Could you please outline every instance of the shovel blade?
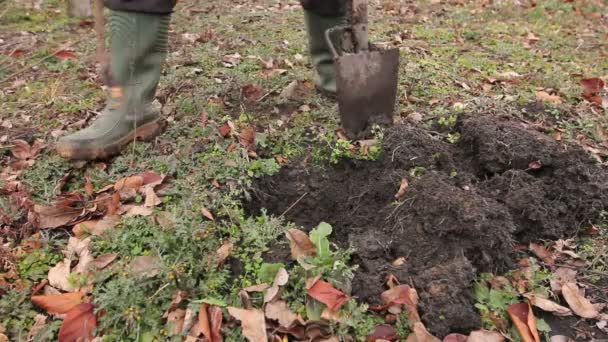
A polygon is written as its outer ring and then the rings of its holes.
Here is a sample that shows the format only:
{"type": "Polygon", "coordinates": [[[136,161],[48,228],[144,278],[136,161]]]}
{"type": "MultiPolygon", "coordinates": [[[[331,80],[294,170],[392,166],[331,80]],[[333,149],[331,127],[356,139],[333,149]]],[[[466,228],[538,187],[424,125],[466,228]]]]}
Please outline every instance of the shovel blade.
{"type": "Polygon", "coordinates": [[[342,125],[349,135],[357,137],[372,127],[373,124],[392,125],[397,93],[399,58],[398,49],[367,51],[351,54],[344,54],[336,58],[335,64],[337,87],[337,97],[342,125]]]}

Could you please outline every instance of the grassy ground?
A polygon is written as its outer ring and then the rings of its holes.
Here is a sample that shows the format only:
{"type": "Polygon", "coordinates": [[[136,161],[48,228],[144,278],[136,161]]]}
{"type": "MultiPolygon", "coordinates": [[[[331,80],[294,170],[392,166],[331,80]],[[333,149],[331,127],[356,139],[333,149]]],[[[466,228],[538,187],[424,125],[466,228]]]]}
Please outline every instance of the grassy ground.
{"type": "MultiPolygon", "coordinates": [[[[104,97],[94,65],[94,35],[89,23],[66,17],[62,2],[44,0],[40,10],[26,9],[11,1],[0,1],[0,153],[4,169],[2,183],[14,174],[38,204],[54,200],[60,180],[70,176],[62,191],[83,191],[88,178],[96,191],[126,176],[148,171],[171,176],[171,186],[152,216],[123,218],[118,228],[93,240],[93,255],[118,254],[118,264],[126,269],[130,259],[142,255],[159,255],[163,262],[160,276],[142,282],[127,272],[96,275],[95,303],[106,312],[103,322],[107,336],[123,341],[158,335],[167,329],[162,318],[177,290],[188,291],[191,305],[207,302],[233,305],[239,302],[239,289],[259,282],[263,251],[290,226],[277,217],[247,217],[241,206],[252,178],[275,173],[282,164],[310,152],[318,160],[330,159],[335,146],[336,103],[317,94],[311,86],[302,13],[296,2],[260,1],[179,1],[171,28],[171,50],[158,94],[168,126],[167,131],[151,143],[135,143],[113,161],[80,165],[63,161],[51,149],[56,138],[83,126],[102,108],[104,97]],[[44,141],[47,146],[29,168],[19,171],[11,170],[13,142],[17,139],[44,141]],[[229,266],[213,267],[216,250],[229,241],[235,244],[232,257],[243,262],[244,270],[238,278],[232,277],[229,266]],[[257,157],[238,145],[238,138],[222,137],[217,130],[230,121],[234,135],[253,127],[256,131],[257,157]],[[301,94],[288,100],[278,94],[293,81],[301,81],[301,94]],[[203,207],[214,215],[214,222],[200,214],[203,207]]],[[[604,162],[608,156],[608,117],[604,110],[582,99],[581,78],[608,76],[606,7],[602,1],[572,2],[549,0],[540,2],[422,1],[371,2],[372,38],[377,44],[399,46],[401,53],[398,121],[413,121],[431,125],[456,113],[492,113],[516,116],[565,141],[580,142],[604,162]],[[554,96],[548,101],[539,100],[539,91],[554,96]]],[[[5,262],[16,264],[17,276],[5,280],[5,294],[0,301],[3,324],[11,336],[26,336],[37,312],[27,298],[33,285],[44,279],[49,268],[62,259],[61,252],[67,241],[67,231],[60,229],[35,235],[44,245],[30,254],[10,242],[28,232],[7,233],[4,242],[21,252],[5,262]],[[23,304],[13,311],[15,301],[23,304]]],[[[376,319],[356,314],[352,326],[335,328],[361,334],[376,319]]],[[[592,261],[605,253],[605,247],[590,243],[592,261]]],[[[58,330],[58,321],[48,325],[49,337],[58,330]]],[[[238,329],[227,336],[227,340],[238,340],[238,329]]],[[[9,198],[0,198],[0,208],[8,207],[9,198]]]]}

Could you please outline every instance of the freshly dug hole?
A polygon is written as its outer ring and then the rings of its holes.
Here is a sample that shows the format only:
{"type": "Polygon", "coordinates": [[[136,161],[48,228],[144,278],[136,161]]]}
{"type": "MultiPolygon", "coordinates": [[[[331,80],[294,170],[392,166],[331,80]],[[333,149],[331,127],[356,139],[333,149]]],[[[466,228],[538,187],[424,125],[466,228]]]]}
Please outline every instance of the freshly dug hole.
{"type": "Polygon", "coordinates": [[[353,262],[360,265],[353,283],[353,295],[369,303],[378,303],[389,274],[394,274],[402,283],[413,283],[421,297],[420,311],[423,321],[434,334],[442,336],[452,332],[467,332],[480,326],[480,318],[475,309],[470,287],[478,272],[502,272],[514,266],[513,242],[525,243],[542,238],[556,238],[575,234],[579,228],[597,220],[599,213],[608,208],[608,171],[596,163],[579,147],[561,145],[546,136],[515,123],[488,117],[465,120],[460,127],[461,141],[453,146],[420,127],[395,126],[386,132],[383,157],[377,162],[348,161],[322,169],[299,162],[285,168],[276,176],[259,180],[254,186],[254,200],[247,205],[252,212],[266,207],[271,213],[278,215],[297,202],[284,216],[309,230],[323,220],[335,227],[332,240],[343,246],[353,245],[356,251],[353,262]],[[409,184],[404,199],[398,203],[394,197],[402,178],[408,178],[409,184]],[[402,256],[407,261],[397,267],[391,263],[402,256]]]}

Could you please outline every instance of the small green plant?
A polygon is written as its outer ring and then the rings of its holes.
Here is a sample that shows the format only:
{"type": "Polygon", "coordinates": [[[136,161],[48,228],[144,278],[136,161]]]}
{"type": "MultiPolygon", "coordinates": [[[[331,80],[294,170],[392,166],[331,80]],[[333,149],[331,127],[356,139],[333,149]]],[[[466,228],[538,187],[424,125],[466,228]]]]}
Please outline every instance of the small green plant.
{"type": "Polygon", "coordinates": [[[417,166],[409,170],[409,175],[417,178],[422,176],[428,171],[426,167],[421,166],[417,166]]]}
{"type": "Polygon", "coordinates": [[[457,133],[448,133],[447,138],[446,138],[449,143],[454,144],[455,144],[459,142],[461,137],[460,133],[456,132],[457,133]]]}
{"type": "Polygon", "coordinates": [[[446,128],[451,130],[456,124],[458,119],[457,115],[453,114],[451,115],[439,117],[438,124],[446,128]]]}
{"type": "Polygon", "coordinates": [[[509,305],[519,302],[519,295],[517,291],[508,284],[501,289],[490,288],[489,282],[493,276],[492,274],[482,274],[479,280],[475,283],[473,292],[476,303],[475,306],[480,312],[484,328],[492,330],[498,330],[503,327],[497,325],[497,321],[508,321],[508,315],[506,310],[509,305]]]}
{"type": "Polygon", "coordinates": [[[47,243],[41,248],[35,250],[27,254],[18,262],[17,267],[20,277],[20,278],[29,282],[37,282],[47,277],[50,267],[61,261],[62,257],[60,253],[54,250],[53,246],[47,243]]]}

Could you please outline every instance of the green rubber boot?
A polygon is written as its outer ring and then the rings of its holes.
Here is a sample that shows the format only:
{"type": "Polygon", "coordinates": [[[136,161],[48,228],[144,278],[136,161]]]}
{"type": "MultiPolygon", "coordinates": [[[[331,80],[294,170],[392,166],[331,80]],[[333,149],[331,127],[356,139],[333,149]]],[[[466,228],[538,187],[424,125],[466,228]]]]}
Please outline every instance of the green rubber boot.
{"type": "Polygon", "coordinates": [[[57,149],[60,155],[66,158],[76,160],[86,160],[103,159],[119,154],[124,147],[134,140],[149,140],[160,133],[160,104],[154,100],[156,90],[160,77],[161,67],[166,57],[170,15],[154,15],[130,12],[113,11],[110,21],[112,35],[110,48],[111,52],[110,68],[112,87],[109,93],[107,105],[97,119],[87,128],[60,139],[57,144],[57,149]]]}
{"type": "Polygon", "coordinates": [[[322,16],[305,9],[305,19],[309,41],[309,50],[314,68],[314,76],[313,81],[318,90],[328,95],[335,95],[336,91],[336,82],[334,74],[334,63],[333,56],[330,49],[325,40],[325,30],[341,24],[344,20],[344,16],[322,16]]]}

